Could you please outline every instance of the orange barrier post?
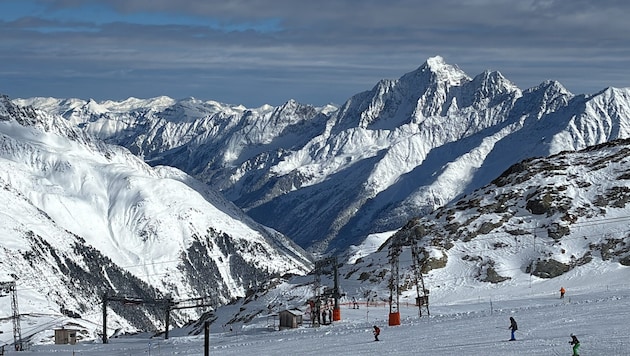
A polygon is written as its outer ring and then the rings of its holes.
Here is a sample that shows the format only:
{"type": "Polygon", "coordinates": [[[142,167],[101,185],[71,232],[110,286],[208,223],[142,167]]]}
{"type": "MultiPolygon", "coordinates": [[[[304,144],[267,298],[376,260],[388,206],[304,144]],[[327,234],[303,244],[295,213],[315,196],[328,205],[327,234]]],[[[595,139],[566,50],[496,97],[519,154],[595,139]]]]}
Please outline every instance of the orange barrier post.
{"type": "Polygon", "coordinates": [[[400,313],[398,312],[394,312],[389,314],[389,326],[395,326],[400,325],[400,313]]]}
{"type": "Polygon", "coordinates": [[[337,308],[333,309],[333,321],[340,321],[341,319],[341,308],[337,308]]]}

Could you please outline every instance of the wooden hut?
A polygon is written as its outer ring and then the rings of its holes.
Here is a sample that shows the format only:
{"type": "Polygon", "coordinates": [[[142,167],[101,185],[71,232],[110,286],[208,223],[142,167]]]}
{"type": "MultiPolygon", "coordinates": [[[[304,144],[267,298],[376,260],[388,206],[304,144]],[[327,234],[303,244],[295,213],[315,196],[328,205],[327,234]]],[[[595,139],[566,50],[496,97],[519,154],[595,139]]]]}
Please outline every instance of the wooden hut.
{"type": "Polygon", "coordinates": [[[76,344],[77,338],[77,330],[75,329],[70,329],[63,328],[59,329],[55,329],[54,331],[55,339],[55,344],[69,344],[73,345],[76,344]]]}
{"type": "Polygon", "coordinates": [[[303,321],[303,312],[298,309],[288,309],[283,311],[279,312],[279,326],[280,330],[288,328],[296,328],[301,325],[302,325],[303,321]]]}

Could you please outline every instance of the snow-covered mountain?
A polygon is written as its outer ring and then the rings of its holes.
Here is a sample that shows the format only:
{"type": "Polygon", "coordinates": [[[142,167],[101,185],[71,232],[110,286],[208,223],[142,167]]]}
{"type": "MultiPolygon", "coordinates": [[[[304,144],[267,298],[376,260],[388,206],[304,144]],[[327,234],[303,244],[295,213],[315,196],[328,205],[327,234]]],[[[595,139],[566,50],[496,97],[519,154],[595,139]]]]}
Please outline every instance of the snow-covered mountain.
{"type": "MultiPolygon", "coordinates": [[[[103,295],[151,299],[171,297],[175,302],[200,298],[216,307],[247,294],[248,290],[262,288],[285,274],[304,274],[312,268],[311,256],[277,231],[259,225],[219,194],[180,170],[163,166],[151,167],[124,148],[105,144],[61,117],[31,108],[15,106],[6,96],[0,96],[0,196],[1,201],[0,281],[16,280],[20,293],[28,293],[27,304],[21,303],[19,312],[47,315],[80,315],[95,322],[100,320],[103,295]]],[[[153,306],[132,310],[119,303],[110,303],[115,322],[109,325],[127,330],[156,330],[164,325],[164,307],[153,306]]],[[[172,325],[179,325],[200,315],[200,309],[183,309],[173,313],[172,325]]],[[[4,315],[11,315],[11,306],[7,303],[0,308],[4,315]]]]}
{"type": "MultiPolygon", "coordinates": [[[[520,320],[540,320],[528,308],[539,309],[539,302],[557,311],[557,289],[563,284],[572,293],[563,307],[584,310],[584,319],[589,317],[588,308],[570,301],[575,294],[577,303],[593,303],[579,294],[589,290],[608,291],[609,287],[627,289],[630,252],[628,221],[630,214],[630,140],[618,140],[574,152],[562,152],[547,158],[528,159],[512,166],[487,185],[422,217],[413,219],[397,232],[381,236],[372,236],[339,265],[340,286],[346,303],[354,296],[361,302],[361,313],[343,309],[343,322],[324,330],[326,334],[375,322],[382,325],[387,322],[389,287],[391,279],[390,258],[395,247],[400,249],[400,297],[407,326],[419,324],[423,327],[446,320],[459,320],[461,326],[470,325],[477,314],[493,315],[491,311],[478,311],[487,303],[504,320],[512,311],[520,312],[520,320]],[[432,318],[424,322],[415,318],[417,308],[412,305],[416,295],[411,244],[419,245],[425,286],[430,292],[432,318]],[[380,305],[365,308],[368,300],[380,305]]],[[[98,304],[97,293],[115,284],[120,290],[159,295],[162,291],[147,285],[137,277],[116,265],[112,260],[91,248],[79,237],[57,226],[55,221],[20,194],[10,194],[13,185],[4,183],[3,197],[12,208],[3,227],[4,236],[17,236],[21,230],[34,231],[23,239],[9,238],[3,247],[2,267],[28,276],[19,280],[26,286],[32,286],[34,298],[29,298],[28,307],[53,314],[50,300],[64,300],[62,306],[72,311],[85,303],[98,304]],[[95,281],[94,295],[88,300],[83,288],[86,281],[95,281]],[[33,216],[26,221],[18,223],[21,216],[33,216]]],[[[273,287],[252,291],[242,298],[205,315],[203,320],[211,320],[217,334],[226,323],[239,331],[240,338],[264,324],[281,309],[306,306],[306,299],[313,297],[314,275],[292,277],[273,287]]],[[[19,138],[30,132],[32,142],[45,141],[40,130],[29,130],[29,125],[37,125],[32,111],[6,105],[0,115],[4,119],[8,108],[12,117],[18,117],[16,123],[2,121],[3,134],[19,138]],[[5,126],[14,127],[11,133],[5,126]]],[[[93,141],[79,131],[75,140],[70,142],[51,135],[47,141],[71,144],[85,140],[104,149],[125,151],[93,141]]],[[[42,325],[35,339],[35,344],[50,343],[51,325],[63,324],[59,321],[42,325]]],[[[176,336],[200,333],[203,322],[196,322],[172,333],[176,336]]],[[[79,330],[99,330],[97,326],[74,320],[79,330]]],[[[324,273],[320,281],[322,288],[332,285],[333,276],[324,273]]],[[[43,317],[31,313],[25,318],[35,324],[43,317]]],[[[148,170],[153,170],[132,157],[131,161],[148,170]]],[[[77,164],[92,157],[84,152],[77,164]]],[[[233,346],[246,351],[248,342],[233,346]]],[[[96,339],[96,335],[85,335],[83,341],[96,339]]],[[[60,150],[78,155],[83,150],[60,150]]],[[[230,341],[236,334],[221,333],[230,341]]],[[[11,150],[27,157],[25,150],[11,150]]],[[[3,136],[3,146],[12,141],[3,136]]],[[[9,315],[8,302],[2,310],[9,315]]],[[[1,327],[9,331],[8,320],[1,327]]],[[[97,157],[101,149],[92,148],[97,157]]],[[[576,321],[566,315],[567,323],[576,321]]],[[[616,295],[605,299],[615,301],[616,295]]]]}
{"type": "MultiPolygon", "coordinates": [[[[380,252],[356,264],[354,268],[365,271],[361,266],[373,265],[375,256],[389,256],[398,247],[408,255],[413,244],[419,247],[419,262],[424,272],[444,282],[452,269],[467,271],[466,279],[482,283],[517,285],[532,276],[542,279],[554,278],[586,265],[599,266],[609,265],[627,269],[630,265],[630,164],[630,139],[612,141],[577,151],[566,151],[547,158],[528,159],[513,165],[489,184],[450,204],[422,217],[410,220],[405,226],[380,246],[380,252]]],[[[441,283],[436,287],[451,290],[457,286],[441,283]]]]}
{"type": "Polygon", "coordinates": [[[488,183],[511,165],[526,158],[551,155],[566,150],[573,150],[627,136],[630,125],[630,90],[609,88],[593,95],[572,95],[559,82],[549,81],[523,91],[499,73],[487,71],[472,78],[440,57],[432,57],[417,69],[396,80],[382,80],[371,90],[353,96],[341,107],[317,108],[292,101],[278,107],[265,106],[253,109],[193,99],[177,100],[162,97],[145,101],[133,98],[122,102],[96,102],[92,100],[37,98],[14,100],[21,105],[30,105],[60,114],[72,123],[109,142],[122,145],[152,164],[175,166],[217,189],[257,221],[280,231],[304,248],[314,252],[338,253],[363,242],[368,234],[399,229],[411,218],[424,215],[443,205],[488,183]]]}
{"type": "MultiPolygon", "coordinates": [[[[0,106],[2,198],[9,203],[3,211],[2,273],[18,280],[33,293],[31,308],[59,315],[59,309],[98,319],[100,292],[132,292],[148,298],[173,293],[174,299],[209,295],[220,304],[239,296],[244,298],[203,317],[216,323],[243,324],[284,307],[303,305],[313,293],[312,274],[288,279],[271,278],[286,273],[303,275],[311,266],[308,255],[274,230],[279,230],[310,251],[340,253],[341,290],[349,296],[387,300],[392,250],[400,249],[401,298],[413,302],[415,294],[410,245],[420,246],[422,268],[433,300],[457,302],[457,296],[479,286],[508,298],[516,296],[525,284],[608,272],[625,281],[630,255],[628,232],[628,173],[630,90],[609,88],[593,95],[574,95],[552,80],[523,92],[497,72],[485,72],[473,78],[436,56],[398,80],[382,80],[372,90],[352,96],[343,106],[319,108],[290,101],[279,107],[248,108],[192,99],[176,100],[164,97],[145,100],[131,98],[122,102],[43,98],[2,100],[0,106]],[[276,229],[261,227],[208,187],[215,188],[257,220],[276,229]]],[[[161,325],[161,313],[150,309],[130,315],[119,306],[117,324],[127,330],[161,325]]],[[[178,324],[198,316],[181,311],[175,318],[178,324]]],[[[178,332],[199,332],[200,322],[178,332]]],[[[323,276],[322,283],[330,285],[331,276],[323,276]]]]}
{"type": "MultiPolygon", "coordinates": [[[[416,271],[421,271],[431,305],[439,305],[453,313],[458,307],[478,303],[480,296],[504,303],[508,300],[520,299],[519,303],[527,303],[531,293],[557,297],[561,285],[575,291],[588,289],[596,285],[601,291],[612,287],[627,290],[630,265],[630,139],[609,142],[578,151],[564,152],[545,158],[529,159],[514,165],[487,185],[424,216],[410,220],[402,229],[382,236],[371,236],[367,243],[356,247],[339,265],[339,285],[347,304],[354,297],[364,305],[369,300],[383,304],[382,316],[386,317],[392,282],[398,281],[400,305],[415,309],[418,277],[416,271]],[[414,259],[413,246],[417,247],[418,257],[414,259]],[[393,278],[397,268],[399,278],[393,278]]],[[[298,307],[308,311],[307,300],[315,295],[313,288],[315,275],[297,277],[282,285],[241,300],[236,304],[222,308],[218,315],[227,314],[238,324],[272,308],[276,311],[298,307]]],[[[333,286],[333,277],[329,270],[319,278],[320,292],[333,286]]]]}

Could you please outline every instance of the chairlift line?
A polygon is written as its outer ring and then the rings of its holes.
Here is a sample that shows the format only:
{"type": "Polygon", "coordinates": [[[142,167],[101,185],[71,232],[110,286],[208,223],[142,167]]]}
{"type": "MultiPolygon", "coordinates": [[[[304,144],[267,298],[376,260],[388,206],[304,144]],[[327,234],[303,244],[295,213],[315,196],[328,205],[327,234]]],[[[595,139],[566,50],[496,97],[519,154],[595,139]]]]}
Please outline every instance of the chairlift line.
{"type": "Polygon", "coordinates": [[[170,324],[170,314],[171,310],[179,309],[183,309],[213,306],[213,304],[210,296],[207,296],[176,301],[172,299],[170,295],[164,298],[155,299],[124,296],[110,296],[105,293],[103,296],[102,314],[103,312],[102,335],[102,340],[104,344],[108,343],[107,330],[107,303],[110,301],[119,302],[124,305],[135,306],[147,304],[164,307],[165,315],[165,327],[164,338],[168,339],[170,324]]]}

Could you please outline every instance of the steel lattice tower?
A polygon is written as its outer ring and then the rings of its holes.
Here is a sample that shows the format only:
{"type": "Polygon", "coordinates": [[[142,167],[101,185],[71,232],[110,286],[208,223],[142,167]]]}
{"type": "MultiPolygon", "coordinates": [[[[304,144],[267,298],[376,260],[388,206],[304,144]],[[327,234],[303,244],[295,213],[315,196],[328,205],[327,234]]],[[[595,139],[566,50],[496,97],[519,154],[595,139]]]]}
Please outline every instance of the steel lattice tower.
{"type": "Polygon", "coordinates": [[[2,291],[11,295],[12,319],[13,325],[14,345],[16,351],[22,351],[22,341],[20,321],[20,315],[18,305],[16,285],[16,281],[12,281],[8,282],[0,282],[0,288],[2,291]]]}
{"type": "Polygon", "coordinates": [[[412,251],[413,266],[415,279],[416,289],[417,295],[416,299],[416,303],[419,308],[419,317],[422,317],[422,312],[423,306],[426,310],[427,315],[430,315],[429,308],[429,290],[425,286],[422,271],[422,267],[420,263],[420,254],[419,249],[416,243],[414,242],[411,247],[412,251]]]}

